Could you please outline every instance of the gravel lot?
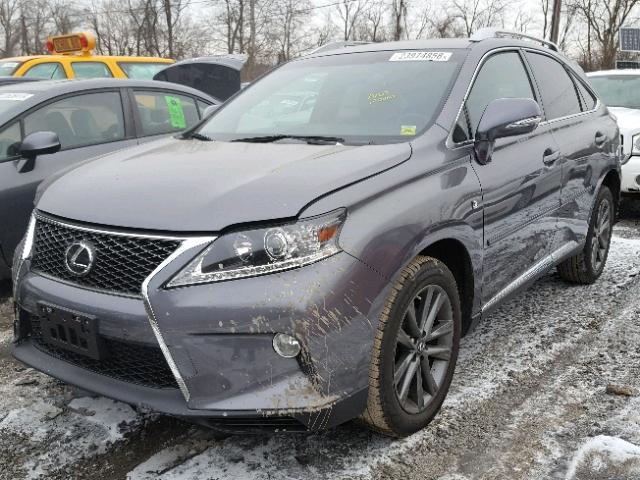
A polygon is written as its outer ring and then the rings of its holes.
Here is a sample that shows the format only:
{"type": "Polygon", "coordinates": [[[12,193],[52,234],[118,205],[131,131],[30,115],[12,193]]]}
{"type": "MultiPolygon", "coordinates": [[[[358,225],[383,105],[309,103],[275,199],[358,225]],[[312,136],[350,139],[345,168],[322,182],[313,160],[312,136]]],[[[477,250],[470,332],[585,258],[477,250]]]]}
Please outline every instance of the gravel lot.
{"type": "Polygon", "coordinates": [[[93,398],[23,366],[10,358],[11,332],[10,286],[0,283],[0,478],[183,479],[402,479],[411,478],[453,480],[474,479],[640,479],[640,205],[627,205],[615,235],[607,267],[598,284],[587,287],[566,285],[553,272],[538,281],[535,286],[497,311],[464,339],[453,387],[440,415],[427,429],[405,440],[392,440],[367,432],[353,423],[315,435],[214,437],[210,431],[166,417],[133,411],[129,406],[101,398],[93,398]]]}

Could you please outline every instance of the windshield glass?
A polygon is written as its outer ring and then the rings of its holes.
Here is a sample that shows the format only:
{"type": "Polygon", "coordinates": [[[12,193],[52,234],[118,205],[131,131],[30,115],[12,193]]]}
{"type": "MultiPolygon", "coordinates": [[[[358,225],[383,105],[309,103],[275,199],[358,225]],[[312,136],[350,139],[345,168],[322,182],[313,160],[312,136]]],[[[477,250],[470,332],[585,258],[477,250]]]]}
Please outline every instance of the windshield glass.
{"type": "Polygon", "coordinates": [[[608,76],[599,76],[589,77],[590,82],[606,105],[614,107],[640,108],[640,75],[612,75],[608,76]]]}
{"type": "Polygon", "coordinates": [[[0,76],[10,76],[14,73],[21,63],[20,62],[12,61],[0,61],[0,76]]]}
{"type": "Polygon", "coordinates": [[[150,80],[161,70],[169,66],[167,63],[149,63],[119,62],[118,64],[129,79],[143,79],[150,80]]]}
{"type": "Polygon", "coordinates": [[[374,144],[406,141],[430,126],[441,107],[453,82],[465,51],[450,50],[437,52],[436,51],[396,52],[391,51],[333,55],[290,62],[249,87],[223,107],[199,129],[199,133],[212,139],[227,141],[262,136],[323,136],[340,138],[349,144],[374,144]]]}

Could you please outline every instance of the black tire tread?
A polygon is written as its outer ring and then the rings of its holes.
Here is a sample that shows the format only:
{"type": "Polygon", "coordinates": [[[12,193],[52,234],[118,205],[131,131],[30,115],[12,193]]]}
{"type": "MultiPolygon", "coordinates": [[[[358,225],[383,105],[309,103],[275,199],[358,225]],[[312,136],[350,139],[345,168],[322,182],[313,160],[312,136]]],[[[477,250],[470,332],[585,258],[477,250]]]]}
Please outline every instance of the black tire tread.
{"type": "Polygon", "coordinates": [[[397,281],[394,283],[383,307],[374,339],[371,366],[369,370],[369,383],[367,407],[358,420],[372,430],[385,435],[398,438],[406,436],[394,430],[386,416],[381,393],[382,385],[380,379],[381,350],[385,328],[390,319],[392,309],[398,295],[406,285],[414,279],[421,268],[428,264],[432,264],[436,268],[448,273],[454,279],[446,265],[437,259],[426,256],[418,256],[404,268],[397,281]]]}
{"type": "MultiPolygon", "coordinates": [[[[589,222],[589,228],[584,249],[580,253],[569,258],[560,263],[557,267],[557,271],[562,279],[571,283],[585,285],[592,284],[598,279],[599,275],[594,273],[587,263],[587,257],[590,253],[590,240],[595,224],[600,199],[604,195],[608,195],[612,203],[613,197],[608,187],[604,184],[598,193],[589,222]]],[[[612,224],[616,214],[615,206],[612,217],[612,224]]]]}

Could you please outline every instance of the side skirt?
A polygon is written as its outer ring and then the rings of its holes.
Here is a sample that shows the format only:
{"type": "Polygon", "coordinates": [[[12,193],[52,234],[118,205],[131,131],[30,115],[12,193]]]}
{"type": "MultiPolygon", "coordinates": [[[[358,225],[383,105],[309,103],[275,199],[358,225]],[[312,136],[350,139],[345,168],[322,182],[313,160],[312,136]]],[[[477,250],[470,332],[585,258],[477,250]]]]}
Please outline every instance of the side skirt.
{"type": "Polygon", "coordinates": [[[510,297],[529,285],[543,274],[564,260],[580,251],[581,247],[578,242],[572,241],[563,245],[543,258],[527,270],[487,302],[482,308],[482,316],[484,316],[489,312],[497,307],[510,297]]]}

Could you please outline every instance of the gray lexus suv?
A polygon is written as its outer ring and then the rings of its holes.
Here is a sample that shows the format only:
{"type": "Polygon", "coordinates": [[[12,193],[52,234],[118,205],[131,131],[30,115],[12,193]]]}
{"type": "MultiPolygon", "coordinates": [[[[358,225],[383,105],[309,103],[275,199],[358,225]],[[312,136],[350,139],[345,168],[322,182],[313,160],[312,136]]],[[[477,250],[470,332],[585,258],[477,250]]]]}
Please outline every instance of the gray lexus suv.
{"type": "Polygon", "coordinates": [[[356,418],[380,432],[401,437],[423,428],[440,409],[452,380],[461,336],[497,306],[553,267],[570,283],[594,283],[605,267],[620,189],[618,127],[579,69],[547,42],[487,29],[468,39],[444,39],[331,47],[285,64],[243,90],[197,126],[181,135],[112,153],[48,180],[38,193],[36,208],[14,266],[16,359],[86,390],[228,431],[319,430],[356,418]]]}

